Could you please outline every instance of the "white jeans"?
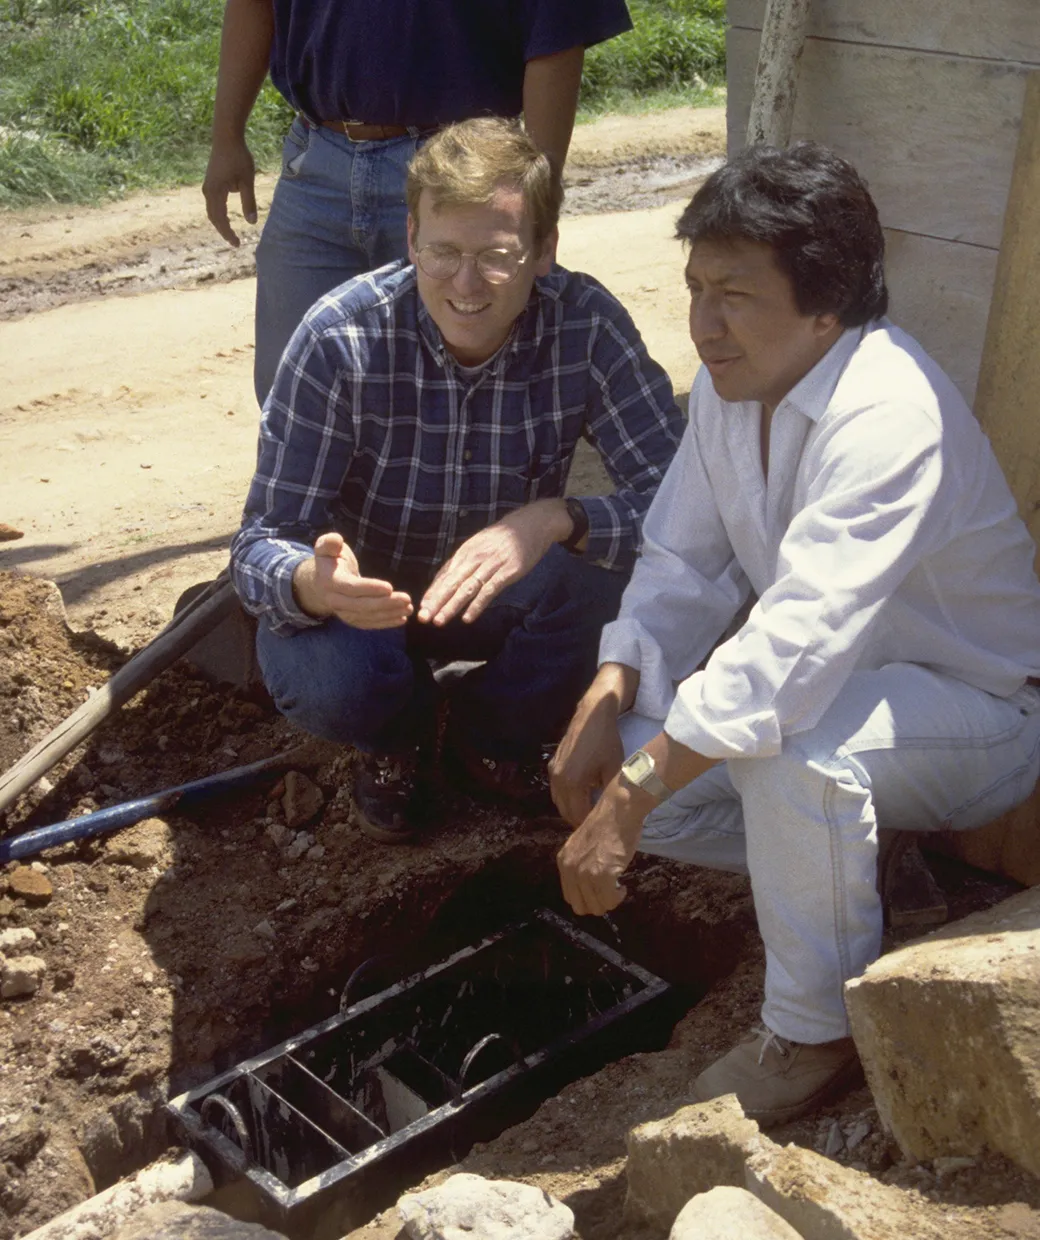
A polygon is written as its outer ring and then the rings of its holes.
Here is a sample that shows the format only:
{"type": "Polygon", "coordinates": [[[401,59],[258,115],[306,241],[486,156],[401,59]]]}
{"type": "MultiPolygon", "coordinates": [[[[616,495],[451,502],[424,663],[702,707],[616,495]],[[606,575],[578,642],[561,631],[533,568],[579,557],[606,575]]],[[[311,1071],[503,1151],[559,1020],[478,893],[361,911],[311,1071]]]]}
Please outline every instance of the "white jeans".
{"type": "MultiPolygon", "coordinates": [[[[692,782],[646,817],[640,851],[709,867],[750,874],[757,917],[767,957],[763,1020],[772,1031],[795,1041],[817,1043],[847,1036],[849,1030],[842,992],[844,982],[862,972],[880,953],[883,914],[876,888],[877,827],[918,830],[965,829],[983,825],[1028,798],[1040,773],[1040,690],[1027,685],[1005,700],[915,664],[891,664],[878,671],[855,672],[815,729],[786,738],[781,756],[728,761],[692,782]]],[[[626,754],[662,730],[662,722],[631,713],[619,722],[626,754]]]]}

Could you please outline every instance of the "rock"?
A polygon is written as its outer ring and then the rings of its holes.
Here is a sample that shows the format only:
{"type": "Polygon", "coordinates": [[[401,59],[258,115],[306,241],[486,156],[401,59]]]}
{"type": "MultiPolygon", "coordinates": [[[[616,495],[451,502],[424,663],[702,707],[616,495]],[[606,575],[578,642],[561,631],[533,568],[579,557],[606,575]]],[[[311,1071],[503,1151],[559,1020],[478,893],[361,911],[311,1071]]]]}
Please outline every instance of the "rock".
{"type": "Polygon", "coordinates": [[[281,846],[284,842],[289,834],[288,829],[280,822],[276,821],[270,823],[267,827],[265,833],[270,840],[277,846],[281,846]]]}
{"type": "Polygon", "coordinates": [[[26,866],[18,866],[8,874],[8,884],[10,893],[31,903],[46,903],[53,897],[53,885],[47,877],[26,866]]]}
{"type": "Polygon", "coordinates": [[[324,806],[324,795],[319,787],[302,772],[290,770],[284,778],[285,788],[282,803],[288,828],[294,830],[298,829],[314,819],[324,806]]]}
{"type": "Polygon", "coordinates": [[[304,831],[297,833],[288,846],[285,851],[286,857],[292,860],[297,860],[302,856],[311,848],[314,843],[313,837],[304,831]]]}
{"type": "Polygon", "coordinates": [[[693,1197],[678,1215],[669,1235],[669,1240],[733,1240],[738,1237],[742,1240],[801,1240],[800,1234],[783,1219],[747,1190],[731,1186],[719,1186],[693,1197]]]}
{"type": "Polygon", "coordinates": [[[144,820],[113,835],[106,841],[104,851],[105,860],[113,864],[127,865],[139,870],[146,870],[154,865],[165,867],[171,856],[173,844],[173,836],[169,825],[161,819],[153,817],[144,820]]]}
{"type": "Polygon", "coordinates": [[[0,522],[0,542],[14,541],[20,539],[24,536],[24,532],[6,523],[0,522]]]}
{"type": "Polygon", "coordinates": [[[666,1119],[642,1124],[628,1132],[626,1219],[645,1221],[662,1230],[669,1228],[688,1200],[719,1185],[744,1188],[746,1160],[766,1142],[755,1122],[747,1118],[733,1094],[707,1102],[684,1107],[666,1119]]]}
{"type": "Polygon", "coordinates": [[[47,970],[47,962],[37,956],[26,955],[4,960],[0,983],[0,998],[6,999],[33,995],[39,990],[47,970]]]}
{"type": "Polygon", "coordinates": [[[16,907],[13,901],[6,897],[0,898],[0,917],[8,917],[13,913],[16,907]]]}
{"type": "Polygon", "coordinates": [[[509,1181],[491,1180],[469,1173],[459,1173],[448,1178],[443,1184],[420,1193],[404,1195],[397,1203],[398,1212],[404,1223],[403,1234],[411,1240],[457,1240],[463,1233],[468,1240],[569,1240],[573,1235],[573,1212],[540,1188],[509,1181]]]}
{"type": "Polygon", "coordinates": [[[859,978],[846,985],[846,999],[853,1033],[881,1119],[907,1155],[919,1160],[979,1154],[985,1147],[1003,1154],[1033,1174],[1040,1173],[1040,893],[1037,886],[880,958],[859,978]]]}
{"type": "Polygon", "coordinates": [[[166,1201],[140,1209],[118,1230],[112,1235],[111,1240],[284,1240],[284,1236],[259,1224],[242,1222],[208,1206],[192,1205],[178,1201],[166,1201]]]}
{"type": "Polygon", "coordinates": [[[270,921],[264,918],[253,927],[253,933],[259,937],[272,942],[276,939],[276,932],[270,921]]]}
{"type": "Polygon", "coordinates": [[[48,1130],[37,1116],[31,1113],[27,1113],[20,1116],[15,1122],[0,1128],[0,1165],[11,1162],[20,1168],[24,1168],[45,1143],[49,1134],[48,1130]]]}
{"type": "Polygon", "coordinates": [[[955,1220],[943,1205],[934,1205],[897,1188],[878,1183],[870,1175],[845,1167],[809,1150],[791,1145],[782,1148],[769,1141],[747,1161],[747,1188],[807,1240],[880,1240],[903,1236],[919,1240],[977,1240],[977,1219],[955,1220]]]}
{"type": "Polygon", "coordinates": [[[24,955],[37,941],[37,937],[34,931],[27,927],[11,927],[0,932],[0,954],[9,957],[24,955]]]}

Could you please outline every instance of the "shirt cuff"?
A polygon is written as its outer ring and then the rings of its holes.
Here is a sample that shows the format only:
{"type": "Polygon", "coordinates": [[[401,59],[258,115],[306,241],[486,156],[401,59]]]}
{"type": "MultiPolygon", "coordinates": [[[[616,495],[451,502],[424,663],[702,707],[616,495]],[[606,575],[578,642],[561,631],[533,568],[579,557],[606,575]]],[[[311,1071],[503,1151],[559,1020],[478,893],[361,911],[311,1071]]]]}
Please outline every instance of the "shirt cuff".
{"type": "Polygon", "coordinates": [[[777,715],[773,709],[736,712],[720,719],[705,701],[706,671],[699,671],[682,682],[666,715],[664,729],[678,742],[708,758],[724,759],[773,757],[781,752],[783,740],[777,715]]]}
{"type": "Polygon", "coordinates": [[[609,569],[626,568],[634,562],[636,547],[626,547],[618,514],[607,498],[580,496],[580,501],[585,509],[589,522],[587,545],[581,557],[592,563],[609,569]]]}
{"type": "Polygon", "coordinates": [[[636,713],[657,719],[666,718],[675,696],[675,685],[667,666],[662,648],[637,621],[622,619],[606,624],[602,630],[599,653],[599,663],[618,663],[635,669],[640,673],[636,697],[632,708],[636,713]]]}
{"type": "Polygon", "coordinates": [[[318,627],[324,623],[326,619],[311,616],[299,607],[292,586],[293,575],[297,566],[309,557],[308,553],[294,551],[285,553],[273,568],[271,575],[271,583],[274,593],[273,610],[277,618],[270,626],[276,635],[289,635],[299,629],[318,627]]]}

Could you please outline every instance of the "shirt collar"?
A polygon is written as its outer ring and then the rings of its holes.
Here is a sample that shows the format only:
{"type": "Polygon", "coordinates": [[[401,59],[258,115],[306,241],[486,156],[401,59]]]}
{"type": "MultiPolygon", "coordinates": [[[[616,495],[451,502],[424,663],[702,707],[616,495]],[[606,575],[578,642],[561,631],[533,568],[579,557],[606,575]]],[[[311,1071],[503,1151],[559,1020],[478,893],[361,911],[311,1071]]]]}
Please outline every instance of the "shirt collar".
{"type": "Polygon", "coordinates": [[[871,325],[846,328],[826,353],[786,395],[777,408],[793,407],[814,422],[818,422],[828,407],[841,376],[871,325]]]}
{"type": "MultiPolygon", "coordinates": [[[[500,373],[514,356],[523,348],[533,344],[541,325],[540,290],[536,281],[526,305],[512,325],[510,333],[497,352],[486,364],[490,373],[500,373]]],[[[427,310],[413,277],[412,290],[416,302],[418,330],[439,365],[443,367],[454,364],[454,359],[446,347],[442,334],[427,310]]]]}

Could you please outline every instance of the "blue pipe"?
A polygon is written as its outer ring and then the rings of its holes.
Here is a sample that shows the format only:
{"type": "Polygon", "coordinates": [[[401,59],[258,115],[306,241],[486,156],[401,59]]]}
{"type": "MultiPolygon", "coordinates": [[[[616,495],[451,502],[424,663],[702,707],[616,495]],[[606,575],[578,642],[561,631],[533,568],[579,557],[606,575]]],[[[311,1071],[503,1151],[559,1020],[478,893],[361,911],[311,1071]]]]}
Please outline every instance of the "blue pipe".
{"type": "Polygon", "coordinates": [[[291,764],[291,755],[285,753],[242,766],[62,822],[34,829],[23,834],[0,842],[0,863],[35,855],[45,849],[76,840],[85,839],[136,823],[147,817],[192,804],[209,796],[247,785],[258,776],[279,766],[291,764]]]}

